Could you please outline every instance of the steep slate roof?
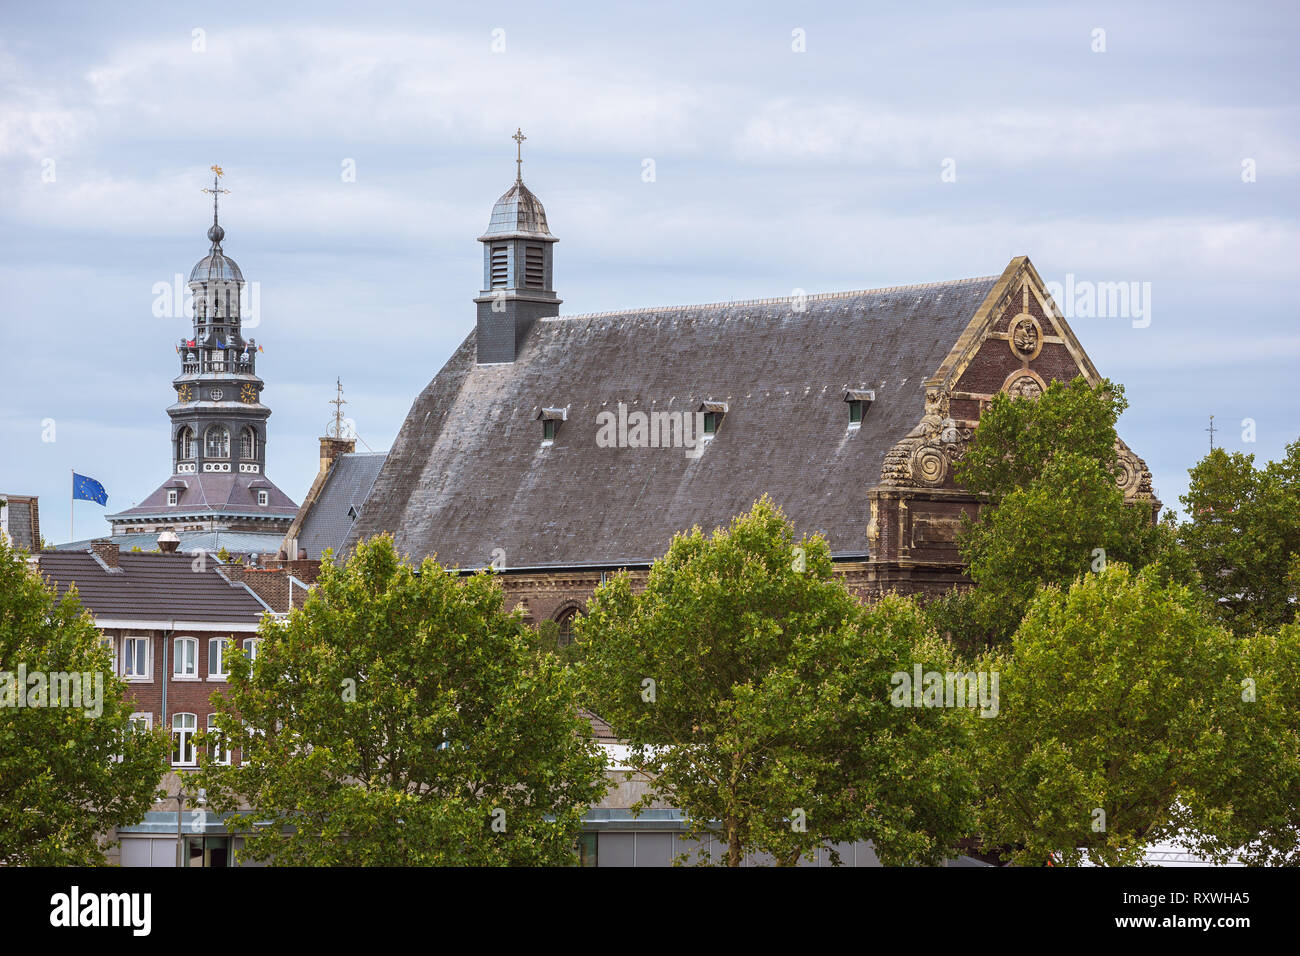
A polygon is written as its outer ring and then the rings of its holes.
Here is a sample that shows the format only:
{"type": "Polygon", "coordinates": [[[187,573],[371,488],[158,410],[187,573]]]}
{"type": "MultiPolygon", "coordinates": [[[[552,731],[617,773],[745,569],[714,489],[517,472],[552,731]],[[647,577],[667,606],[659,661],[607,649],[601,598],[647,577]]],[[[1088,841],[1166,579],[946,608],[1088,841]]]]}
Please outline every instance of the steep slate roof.
{"type": "Polygon", "coordinates": [[[319,559],[327,547],[339,553],[354,522],[349,510],[360,513],[386,458],[386,453],[348,453],[339,456],[332,464],[324,486],[317,498],[310,506],[297,535],[299,548],[307,551],[308,559],[319,559]]]}
{"type": "Polygon", "coordinates": [[[297,511],[297,505],[267,478],[261,474],[202,473],[172,476],[136,506],[108,516],[109,519],[190,514],[246,515],[265,518],[292,519],[297,511]],[[175,487],[181,492],[176,506],[167,506],[167,492],[175,487]],[[256,490],[265,490],[269,493],[267,506],[258,506],[256,499],[256,490]]]}
{"type": "Polygon", "coordinates": [[[939,367],[998,278],[988,277],[809,297],[804,312],[795,312],[789,299],[652,309],[537,320],[512,364],[476,365],[473,332],[416,400],[347,543],[387,530],[414,560],[434,552],[445,566],[483,567],[499,547],[509,568],[647,563],[666,551],[674,532],[699,524],[708,531],[747,509],[766,491],[783,507],[800,532],[825,532],[834,554],[867,554],[867,489],[878,481],[884,456],[924,414],[923,380],[939,367]],[[626,403],[629,411],[695,411],[706,401],[727,403],[724,422],[702,457],[688,460],[682,449],[597,447],[597,414],[626,403]],[[876,390],[860,429],[849,430],[844,394],[849,388],[876,390]],[[568,408],[552,446],[542,446],[542,407],[568,408]]]}
{"type": "Polygon", "coordinates": [[[266,607],[244,584],[231,584],[220,572],[216,563],[210,560],[205,571],[197,572],[192,567],[193,558],[187,555],[120,553],[119,560],[120,573],[108,570],[90,552],[46,551],[39,553],[39,571],[56,585],[60,600],[75,582],[81,602],[98,621],[193,622],[233,625],[257,625],[266,607]]]}

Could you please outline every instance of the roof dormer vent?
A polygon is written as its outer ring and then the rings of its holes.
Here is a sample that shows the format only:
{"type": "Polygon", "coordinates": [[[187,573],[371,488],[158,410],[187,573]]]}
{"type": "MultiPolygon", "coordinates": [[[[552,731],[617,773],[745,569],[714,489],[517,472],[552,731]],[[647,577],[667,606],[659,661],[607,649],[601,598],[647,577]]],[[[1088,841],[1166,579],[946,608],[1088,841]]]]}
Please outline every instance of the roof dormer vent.
{"type": "Polygon", "coordinates": [[[845,391],[844,400],[849,406],[849,423],[850,427],[860,426],[867,409],[875,398],[875,390],[849,389],[845,391]]]}

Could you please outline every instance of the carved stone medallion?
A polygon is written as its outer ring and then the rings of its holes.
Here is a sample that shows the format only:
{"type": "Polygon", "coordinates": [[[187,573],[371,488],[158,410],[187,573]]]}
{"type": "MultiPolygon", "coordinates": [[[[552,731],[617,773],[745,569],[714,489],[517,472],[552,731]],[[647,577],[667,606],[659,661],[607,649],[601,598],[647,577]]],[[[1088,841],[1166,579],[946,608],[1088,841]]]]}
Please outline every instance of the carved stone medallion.
{"type": "Polygon", "coordinates": [[[1008,342],[1013,354],[1022,361],[1031,361],[1040,354],[1043,343],[1043,334],[1041,326],[1033,316],[1027,313],[1020,313],[1012,319],[1009,327],[1008,342]]]}

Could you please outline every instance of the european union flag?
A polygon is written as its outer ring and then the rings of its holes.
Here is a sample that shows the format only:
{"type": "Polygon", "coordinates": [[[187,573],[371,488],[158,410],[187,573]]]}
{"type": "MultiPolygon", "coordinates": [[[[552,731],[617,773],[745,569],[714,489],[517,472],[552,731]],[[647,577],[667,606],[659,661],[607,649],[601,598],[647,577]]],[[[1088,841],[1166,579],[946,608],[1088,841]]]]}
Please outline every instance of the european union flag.
{"type": "Polygon", "coordinates": [[[101,505],[106,505],[108,497],[105,490],[101,484],[92,478],[77,474],[73,472],[73,499],[87,500],[95,502],[101,505]]]}

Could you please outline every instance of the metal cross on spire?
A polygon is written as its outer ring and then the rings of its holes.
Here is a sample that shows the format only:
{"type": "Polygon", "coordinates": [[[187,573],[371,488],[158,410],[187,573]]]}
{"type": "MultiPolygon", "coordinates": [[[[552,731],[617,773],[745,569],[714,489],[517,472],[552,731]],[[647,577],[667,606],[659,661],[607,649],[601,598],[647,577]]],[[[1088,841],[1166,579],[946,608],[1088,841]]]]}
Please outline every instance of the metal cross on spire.
{"type": "Polygon", "coordinates": [[[521,170],[522,161],[521,154],[522,143],[527,137],[522,132],[521,128],[517,128],[516,134],[511,137],[517,144],[517,183],[522,183],[521,170]]]}
{"type": "Polygon", "coordinates": [[[212,195],[214,207],[214,225],[218,225],[218,200],[219,194],[228,194],[230,191],[219,186],[219,179],[225,174],[219,165],[215,164],[209,168],[214,172],[213,188],[203,188],[201,191],[212,195]]]}

